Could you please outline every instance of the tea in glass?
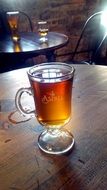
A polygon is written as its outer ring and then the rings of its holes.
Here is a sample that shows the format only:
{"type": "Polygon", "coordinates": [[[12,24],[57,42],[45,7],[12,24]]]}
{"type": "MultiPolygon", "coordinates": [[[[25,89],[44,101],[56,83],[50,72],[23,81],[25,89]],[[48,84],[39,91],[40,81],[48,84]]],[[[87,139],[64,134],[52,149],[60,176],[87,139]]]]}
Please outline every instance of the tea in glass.
{"type": "Polygon", "coordinates": [[[72,92],[74,72],[74,68],[70,65],[63,63],[56,62],[52,62],[50,63],[43,63],[35,66],[29,69],[28,73],[28,77],[30,82],[31,87],[27,88],[21,88],[17,93],[15,99],[17,109],[23,114],[26,115],[30,114],[34,114],[37,119],[39,123],[43,125],[45,130],[39,135],[38,141],[38,145],[41,150],[47,153],[52,154],[62,154],[68,152],[73,147],[74,143],[74,139],[72,134],[66,129],[64,127],[69,121],[72,115],[72,92]],[[33,94],[33,96],[35,104],[35,110],[33,111],[27,111],[23,109],[21,98],[22,94],[26,92],[26,93],[30,95],[33,94]]]}

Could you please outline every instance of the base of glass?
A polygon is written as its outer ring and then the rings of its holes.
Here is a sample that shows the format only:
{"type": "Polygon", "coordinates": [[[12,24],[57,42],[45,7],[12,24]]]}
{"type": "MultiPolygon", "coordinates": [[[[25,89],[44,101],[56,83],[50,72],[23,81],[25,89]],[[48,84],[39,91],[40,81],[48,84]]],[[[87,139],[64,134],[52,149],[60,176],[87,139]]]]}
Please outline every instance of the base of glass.
{"type": "Polygon", "coordinates": [[[41,133],[38,139],[38,145],[41,150],[46,153],[51,154],[57,155],[64,154],[71,150],[73,147],[74,143],[74,139],[73,135],[69,132],[65,130],[59,129],[48,129],[50,130],[45,130],[45,131],[41,133]]]}

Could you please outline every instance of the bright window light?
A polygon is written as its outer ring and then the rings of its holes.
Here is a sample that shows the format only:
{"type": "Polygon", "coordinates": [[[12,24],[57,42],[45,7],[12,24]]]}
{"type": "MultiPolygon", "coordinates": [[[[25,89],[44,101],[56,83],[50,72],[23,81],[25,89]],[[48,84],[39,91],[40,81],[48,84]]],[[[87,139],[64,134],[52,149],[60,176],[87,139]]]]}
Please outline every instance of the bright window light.
{"type": "Polygon", "coordinates": [[[107,33],[107,9],[103,11],[101,17],[101,23],[105,28],[107,33]]]}

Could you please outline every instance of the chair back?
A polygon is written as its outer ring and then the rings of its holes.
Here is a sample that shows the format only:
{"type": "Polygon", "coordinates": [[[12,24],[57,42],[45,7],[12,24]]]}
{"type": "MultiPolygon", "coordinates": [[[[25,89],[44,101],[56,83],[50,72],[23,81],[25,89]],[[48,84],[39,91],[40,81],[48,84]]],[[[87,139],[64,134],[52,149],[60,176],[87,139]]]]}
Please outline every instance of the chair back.
{"type": "Polygon", "coordinates": [[[23,31],[29,31],[29,29],[32,33],[33,31],[33,26],[30,16],[24,12],[20,11],[19,12],[19,30],[23,30],[21,31],[25,30],[23,31]]]}
{"type": "MultiPolygon", "coordinates": [[[[72,61],[76,60],[76,56],[81,53],[86,53],[87,55],[87,60],[83,60],[89,62],[91,64],[95,64],[101,61],[99,58],[101,58],[102,51],[103,45],[104,45],[107,34],[107,30],[105,26],[101,24],[102,14],[103,16],[103,10],[92,15],[88,18],[83,26],[82,30],[75,47],[74,51],[72,55],[72,61]]],[[[106,19],[107,21],[107,18],[106,19]]]]}

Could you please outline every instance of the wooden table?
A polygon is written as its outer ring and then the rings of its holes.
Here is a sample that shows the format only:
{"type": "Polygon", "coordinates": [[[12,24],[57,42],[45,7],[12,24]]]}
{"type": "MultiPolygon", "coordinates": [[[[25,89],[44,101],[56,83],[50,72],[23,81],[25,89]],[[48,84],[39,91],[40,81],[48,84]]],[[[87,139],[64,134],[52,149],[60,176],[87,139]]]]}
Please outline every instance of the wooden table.
{"type": "MultiPolygon", "coordinates": [[[[0,74],[0,190],[107,190],[107,66],[79,65],[74,65],[76,70],[74,79],[73,96],[73,117],[68,127],[74,135],[75,139],[75,146],[71,153],[67,155],[55,156],[50,156],[41,152],[37,145],[37,138],[43,128],[38,123],[35,118],[23,123],[13,124],[7,119],[10,113],[15,110],[14,99],[16,92],[20,87],[29,86],[29,82],[26,73],[26,69],[9,72],[4,74],[0,74]]],[[[16,117],[16,120],[21,119],[16,117]]]]}
{"type": "Polygon", "coordinates": [[[39,35],[33,32],[21,32],[20,35],[21,39],[20,39],[19,43],[13,43],[11,36],[8,35],[4,37],[0,38],[0,59],[1,57],[0,66],[1,71],[7,71],[10,69],[16,69],[21,67],[23,60],[23,64],[29,58],[35,57],[39,55],[45,55],[47,59],[47,61],[55,61],[55,50],[56,50],[64,46],[68,43],[68,37],[65,35],[60,33],[54,32],[49,32],[48,35],[48,40],[46,43],[42,43],[41,44],[39,35]],[[3,68],[5,67],[6,69],[3,68]]]}

